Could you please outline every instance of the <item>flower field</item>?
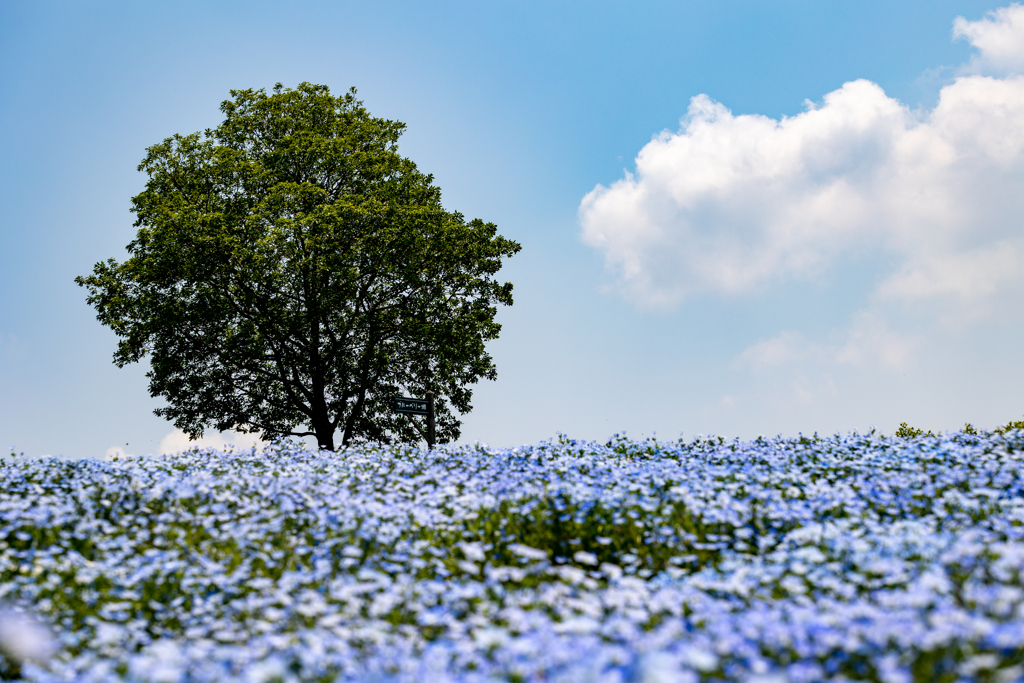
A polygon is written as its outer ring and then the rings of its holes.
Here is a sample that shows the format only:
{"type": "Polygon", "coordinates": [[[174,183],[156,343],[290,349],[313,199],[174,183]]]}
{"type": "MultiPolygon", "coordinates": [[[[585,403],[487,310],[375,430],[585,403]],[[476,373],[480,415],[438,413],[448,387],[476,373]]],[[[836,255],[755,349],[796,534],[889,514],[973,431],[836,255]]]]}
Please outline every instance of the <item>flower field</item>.
{"type": "MultiPolygon", "coordinates": [[[[1004,435],[966,434],[896,438],[876,434],[749,441],[635,442],[620,438],[606,445],[560,440],[510,450],[475,446],[423,449],[369,446],[318,454],[284,442],[261,452],[194,451],[172,456],[93,461],[10,458],[0,461],[0,602],[40,616],[56,635],[56,654],[20,667],[25,679],[41,681],[588,681],[666,683],[678,681],[1024,681],[1024,431],[1004,435]]],[[[0,664],[11,676],[17,666],[9,654],[0,664]]]]}

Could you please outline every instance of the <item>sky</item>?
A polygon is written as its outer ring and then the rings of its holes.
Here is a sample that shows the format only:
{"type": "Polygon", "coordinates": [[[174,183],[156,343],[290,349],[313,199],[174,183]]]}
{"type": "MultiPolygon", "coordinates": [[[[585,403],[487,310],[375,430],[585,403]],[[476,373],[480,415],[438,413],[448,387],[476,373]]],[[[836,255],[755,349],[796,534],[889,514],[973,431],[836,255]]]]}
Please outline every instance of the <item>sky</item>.
{"type": "MultiPolygon", "coordinates": [[[[371,114],[407,123],[399,151],[435,177],[447,209],[492,222],[524,248],[498,274],[514,285],[515,305],[500,311],[501,337],[490,344],[499,379],[477,386],[461,440],[510,447],[556,437],[605,440],[615,434],[670,439],[716,434],[727,438],[896,429],[901,421],[932,430],[958,430],[966,422],[991,429],[1024,413],[1024,6],[948,0],[637,2],[166,2],[6,0],[0,8],[0,447],[28,454],[99,458],[111,453],[159,454],[188,446],[188,438],[154,415],[144,364],[118,369],[111,361],[117,337],[98,323],[75,279],[106,258],[123,259],[135,231],[129,202],[146,181],[136,169],[148,145],[218,125],[228,90],[316,82],[340,93],[354,86],[371,114]]],[[[250,444],[253,436],[206,433],[201,445],[250,444]]]]}

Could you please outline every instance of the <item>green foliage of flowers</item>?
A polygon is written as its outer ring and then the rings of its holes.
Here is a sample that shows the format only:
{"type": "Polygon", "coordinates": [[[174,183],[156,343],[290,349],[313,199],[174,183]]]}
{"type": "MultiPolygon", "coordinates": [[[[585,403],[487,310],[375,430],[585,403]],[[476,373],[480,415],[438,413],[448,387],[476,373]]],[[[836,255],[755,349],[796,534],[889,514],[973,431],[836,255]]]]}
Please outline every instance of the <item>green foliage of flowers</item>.
{"type": "Polygon", "coordinates": [[[1011,431],[1020,430],[1024,430],[1024,420],[1019,420],[1017,421],[1011,421],[1004,425],[995,429],[994,432],[1001,435],[1006,434],[1011,431]]]}
{"type": "Polygon", "coordinates": [[[933,436],[931,431],[926,432],[923,430],[909,426],[907,422],[901,422],[899,427],[895,433],[895,436],[902,438],[915,438],[924,435],[933,436]]]}
{"type": "MultiPolygon", "coordinates": [[[[903,438],[915,438],[921,436],[935,436],[931,430],[927,431],[918,428],[912,427],[905,421],[900,423],[899,427],[895,433],[895,436],[903,438]]],[[[996,428],[991,432],[994,434],[1003,435],[1011,431],[1016,430],[1024,429],[1024,421],[1011,421],[1005,425],[996,428]]],[[[984,430],[980,430],[971,423],[966,421],[960,433],[971,435],[976,435],[985,434],[984,430]]]]}

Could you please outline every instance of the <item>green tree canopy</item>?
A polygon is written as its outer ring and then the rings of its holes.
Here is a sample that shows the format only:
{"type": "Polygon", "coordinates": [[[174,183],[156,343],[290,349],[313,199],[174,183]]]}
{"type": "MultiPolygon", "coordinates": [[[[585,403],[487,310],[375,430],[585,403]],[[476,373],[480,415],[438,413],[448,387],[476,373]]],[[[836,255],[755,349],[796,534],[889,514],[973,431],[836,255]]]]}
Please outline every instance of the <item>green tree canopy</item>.
{"type": "Polygon", "coordinates": [[[392,413],[390,400],[395,394],[435,392],[438,441],[457,439],[461,423],[454,413],[471,411],[471,386],[481,378],[494,379],[497,371],[484,343],[497,337],[496,304],[512,305],[512,285],[494,280],[504,258],[519,252],[520,244],[498,235],[494,224],[443,209],[439,187],[396,149],[405,124],[371,116],[351,91],[337,98],[324,86],[304,83],[293,89],[231,91],[232,98],[220,105],[226,119],[214,130],[169,138],[149,148],[139,170],[149,175],[145,190],[132,199],[138,231],[126,260],[96,263],[92,274],[75,280],[89,291],[88,302],[120,339],[113,361],[120,367],[150,357],[149,392],[167,402],[155,412],[196,438],[208,427],[262,433],[264,438],[314,435],[321,447],[333,449],[337,431],[346,445],[354,440],[416,441],[424,431],[416,419],[392,413]]]}

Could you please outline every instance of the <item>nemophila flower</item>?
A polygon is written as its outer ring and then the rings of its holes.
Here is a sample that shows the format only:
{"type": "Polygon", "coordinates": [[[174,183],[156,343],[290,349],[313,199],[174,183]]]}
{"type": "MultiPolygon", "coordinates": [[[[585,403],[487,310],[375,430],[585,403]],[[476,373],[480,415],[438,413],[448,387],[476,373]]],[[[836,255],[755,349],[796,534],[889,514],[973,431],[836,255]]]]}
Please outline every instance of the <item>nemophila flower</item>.
{"type": "Polygon", "coordinates": [[[26,664],[42,665],[54,654],[56,647],[55,641],[49,630],[36,619],[20,611],[0,605],[0,678],[17,678],[26,664]]]}
{"type": "Polygon", "coordinates": [[[576,562],[587,565],[597,565],[599,561],[596,554],[585,551],[578,551],[573,554],[573,558],[576,562]]]}
{"type": "Polygon", "coordinates": [[[358,446],[333,455],[279,443],[264,453],[195,451],[154,459],[126,458],[104,463],[18,460],[0,467],[0,594],[45,614],[59,629],[63,648],[45,667],[26,670],[36,680],[554,681],[719,680],[894,680],[951,676],[1012,680],[1024,659],[1024,491],[1020,437],[888,439],[872,434],[826,439],[680,442],[546,443],[510,450],[470,447],[420,450],[358,446]]]}

